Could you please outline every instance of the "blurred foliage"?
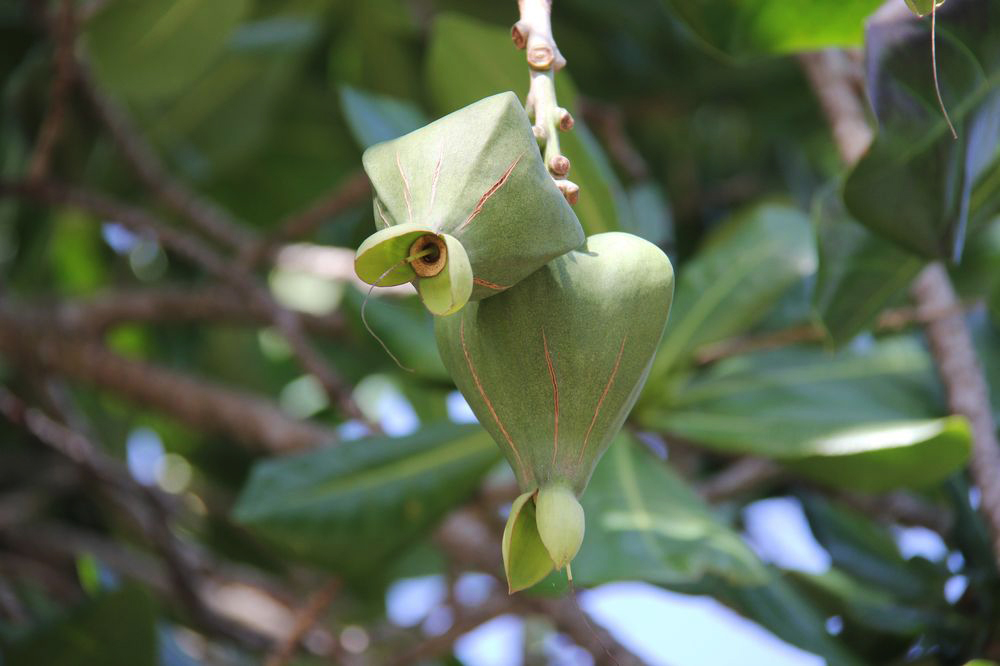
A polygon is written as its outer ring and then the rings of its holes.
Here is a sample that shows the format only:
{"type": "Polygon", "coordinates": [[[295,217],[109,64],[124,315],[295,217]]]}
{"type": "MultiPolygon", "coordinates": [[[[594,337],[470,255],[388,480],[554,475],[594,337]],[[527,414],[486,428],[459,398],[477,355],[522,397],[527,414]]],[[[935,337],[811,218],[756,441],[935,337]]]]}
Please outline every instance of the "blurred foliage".
{"type": "MultiPolygon", "coordinates": [[[[673,259],[678,280],[673,315],[634,415],[600,465],[585,496],[587,535],[574,570],[580,588],[626,579],[714,597],[781,638],[834,664],[984,664],[1000,655],[1000,578],[964,469],[972,448],[967,422],[949,415],[930,355],[912,316],[888,328],[883,317],[907,303],[907,287],[928,258],[945,257],[969,313],[998,417],[1000,411],[1000,0],[948,0],[937,11],[937,60],[943,98],[960,137],[953,141],[938,108],[931,78],[929,22],[906,13],[864,24],[880,1],[559,0],[553,30],[569,65],[556,76],[558,99],[577,119],[562,144],[582,193],[575,209],[587,233],[625,229],[661,244],[673,259]],[[870,151],[849,173],[839,162],[821,111],[795,58],[796,52],[865,43],[868,93],[879,131],[870,151]],[[782,569],[745,540],[744,508],[765,497],[795,497],[831,566],[821,573],[782,569]],[[709,505],[697,492],[743,456],[773,461],[779,473],[709,505]],[[915,518],[891,513],[900,497],[933,517],[945,551],[937,559],[903,553],[897,537],[915,518]],[[859,497],[887,511],[858,511],[859,497]]],[[[399,579],[456,572],[433,532],[450,512],[511,482],[495,448],[480,427],[446,422],[465,419],[436,350],[430,318],[413,297],[373,295],[369,301],[345,277],[284,266],[280,254],[258,277],[283,304],[335,322],[333,332],[312,333],[319,350],[349,386],[362,413],[386,431],[368,437],[300,366],[287,339],[261,318],[121,321],[68,343],[99,339],[117,354],[275,401],[286,413],[350,440],[291,456],[240,445],[224,431],[191,426],[107,386],[44,375],[14,356],[0,358],[1,383],[66,420],[173,498],[181,515],[173,530],[205,558],[281,582],[305,599],[325,576],[341,578],[332,627],[361,624],[374,636],[369,663],[382,663],[402,639],[422,639],[386,621],[385,590],[399,579]],[[409,369],[398,367],[367,328],[409,369]]],[[[278,232],[283,220],[359,176],[362,150],[495,92],[527,93],[528,68],[508,37],[516,4],[446,0],[110,0],[73,6],[98,10],[79,25],[78,53],[90,63],[98,86],[127,110],[172,174],[262,236],[278,232]]],[[[31,529],[60,524],[147,559],[162,554],[108,489],[68,471],[65,461],[4,420],[0,428],[0,502],[31,496],[27,511],[0,512],[0,664],[9,665],[260,663],[261,650],[204,629],[203,618],[89,540],[82,559],[32,549],[31,529]]],[[[197,264],[105,215],[0,198],[0,304],[87,306],[97,299],[176,288],[195,296],[211,282],[197,264]]],[[[49,2],[0,2],[0,180],[24,178],[49,106],[57,64],[40,16],[49,2]]],[[[145,187],[79,89],[70,93],[50,176],[148,209],[179,230],[186,222],[145,187]]],[[[330,215],[302,241],[351,250],[374,228],[367,195],[330,215]]],[[[534,593],[564,590],[549,577],[534,593]]]]}

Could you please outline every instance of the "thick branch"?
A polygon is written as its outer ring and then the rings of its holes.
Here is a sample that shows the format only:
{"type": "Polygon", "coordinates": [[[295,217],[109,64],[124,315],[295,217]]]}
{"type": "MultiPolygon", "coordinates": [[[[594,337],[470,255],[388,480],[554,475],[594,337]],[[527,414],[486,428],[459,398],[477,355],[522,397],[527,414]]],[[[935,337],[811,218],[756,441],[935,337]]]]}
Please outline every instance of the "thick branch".
{"type": "Polygon", "coordinates": [[[555,42],[551,27],[551,0],[519,0],[520,19],[512,28],[512,38],[517,48],[526,50],[526,57],[530,70],[530,86],[525,105],[528,114],[534,122],[533,129],[536,137],[543,148],[544,161],[557,186],[571,204],[577,201],[580,187],[566,179],[571,163],[560,151],[558,130],[568,131],[573,125],[573,118],[566,109],[558,106],[554,83],[555,72],[564,67],[566,63],[555,42]]]}
{"type": "Polygon", "coordinates": [[[292,419],[271,403],[255,396],[241,393],[164,368],[143,362],[124,358],[95,343],[79,339],[70,331],[57,329],[50,321],[25,318],[8,307],[0,306],[0,351],[13,363],[34,366],[114,392],[129,400],[164,412],[193,428],[223,434],[245,444],[275,452],[285,452],[311,448],[336,441],[335,432],[316,425],[292,419]]]}

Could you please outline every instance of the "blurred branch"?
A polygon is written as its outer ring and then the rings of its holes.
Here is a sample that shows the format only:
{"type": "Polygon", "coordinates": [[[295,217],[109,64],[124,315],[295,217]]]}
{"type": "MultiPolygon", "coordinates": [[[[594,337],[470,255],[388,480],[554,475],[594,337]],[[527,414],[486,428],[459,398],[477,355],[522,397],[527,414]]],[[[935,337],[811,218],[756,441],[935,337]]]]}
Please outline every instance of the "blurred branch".
{"type": "MultiPolygon", "coordinates": [[[[203,287],[182,287],[178,286],[144,289],[105,291],[88,300],[76,300],[19,308],[23,311],[32,311],[32,316],[52,318],[61,326],[94,337],[99,337],[108,330],[123,324],[176,324],[210,322],[246,325],[265,325],[270,323],[269,313],[259,303],[246,300],[236,290],[229,287],[208,285],[203,287]]],[[[344,318],[338,311],[322,316],[300,314],[305,329],[313,334],[332,338],[343,337],[348,331],[344,318]]]]}
{"type": "Polygon", "coordinates": [[[348,177],[348,179],[320,197],[303,210],[295,212],[278,222],[276,230],[269,237],[261,239],[258,243],[249,249],[241,259],[244,265],[252,267],[266,257],[272,257],[280,248],[283,243],[307,237],[314,233],[323,222],[362,202],[370,194],[371,188],[367,176],[361,171],[348,177]]]}
{"type": "MultiPolygon", "coordinates": [[[[494,526],[489,525],[482,512],[470,507],[452,513],[435,533],[435,541],[450,557],[492,575],[505,587],[506,581],[502,574],[501,550],[494,526]]],[[[579,645],[591,653],[597,664],[616,663],[621,666],[643,663],[623,646],[606,630],[589,622],[581,609],[572,598],[549,599],[528,597],[522,594],[512,596],[518,608],[544,614],[579,645]]]]}
{"type": "Polygon", "coordinates": [[[821,51],[800,54],[799,59],[832,130],[834,141],[842,159],[848,165],[854,165],[867,150],[873,139],[874,134],[868,122],[863,103],[857,94],[855,84],[856,67],[842,50],[829,49],[821,51]]]}
{"type": "Polygon", "coordinates": [[[379,427],[369,421],[353,401],[351,388],[333,369],[305,336],[301,317],[278,304],[268,292],[257,283],[253,276],[234,262],[223,257],[198,238],[163,223],[145,210],[123,203],[97,193],[56,183],[13,183],[0,181],[0,196],[17,196],[50,205],[68,205],[86,210],[103,219],[112,220],[140,233],[152,233],[158,242],[190,260],[245,294],[256,306],[266,310],[269,318],[285,338],[302,367],[319,381],[331,404],[338,406],[345,415],[368,425],[370,429],[377,432],[379,427]]]}
{"type": "Polygon", "coordinates": [[[142,182],[164,205],[192,223],[196,228],[209,237],[239,252],[247,251],[255,242],[255,235],[223,209],[209,200],[202,197],[170,174],[151,145],[143,136],[125,109],[99,87],[89,66],[83,62],[77,62],[76,74],[83,91],[90,102],[98,118],[107,129],[124,157],[142,182]]]}
{"type": "MultiPolygon", "coordinates": [[[[17,529],[0,531],[0,541],[8,548],[43,562],[52,562],[71,568],[76,558],[89,555],[122,577],[140,582],[148,586],[157,594],[173,602],[179,607],[190,612],[197,627],[213,635],[227,638],[252,649],[266,649],[272,645],[272,639],[254,628],[246,626],[207,607],[199,590],[193,602],[183,591],[160,560],[144,552],[126,547],[114,541],[79,529],[57,524],[35,524],[17,529]]],[[[186,584],[196,585],[201,575],[192,571],[186,571],[186,584]]]]}
{"type": "Polygon", "coordinates": [[[337,437],[332,430],[292,419],[270,402],[144,362],[120,357],[99,344],[78,338],[73,332],[58,328],[52,321],[27,317],[0,302],[0,349],[12,363],[37,367],[114,392],[129,400],[164,412],[188,425],[205,431],[221,433],[238,441],[274,452],[286,452],[311,448],[336,441],[337,437]]]}
{"type": "Polygon", "coordinates": [[[442,634],[429,637],[407,650],[399,652],[395,657],[384,664],[384,666],[408,666],[441,657],[451,651],[456,640],[473,629],[503,614],[516,612],[519,608],[515,600],[501,592],[491,596],[485,602],[473,608],[454,607],[456,615],[451,627],[442,634]]]}
{"type": "MultiPolygon", "coordinates": [[[[947,393],[948,405],[952,412],[966,417],[971,427],[973,444],[970,466],[973,480],[982,492],[981,510],[989,522],[995,556],[1000,560],[1000,445],[989,399],[989,389],[965,319],[960,313],[929,322],[925,330],[931,350],[947,393]]],[[[928,311],[952,308],[959,302],[946,270],[940,262],[933,262],[916,277],[911,292],[919,310],[928,311]]]]}
{"type": "MultiPolygon", "coordinates": [[[[696,361],[702,365],[712,363],[723,359],[748,353],[778,349],[799,343],[810,342],[821,342],[827,339],[826,333],[818,326],[811,323],[750,336],[741,336],[724,340],[704,346],[695,352],[696,361]]],[[[903,330],[914,325],[926,325],[956,315],[963,315],[969,311],[981,306],[981,301],[977,299],[965,302],[957,301],[952,305],[938,309],[922,309],[908,306],[885,309],[877,318],[873,328],[877,333],[888,333],[903,330]]]]}
{"type": "MultiPolygon", "coordinates": [[[[951,411],[967,418],[972,429],[973,447],[970,469],[974,481],[982,493],[981,509],[990,528],[995,556],[1000,561],[1000,449],[989,398],[989,390],[964,317],[958,310],[960,304],[947,272],[940,262],[932,262],[918,276],[910,289],[919,314],[930,318],[933,313],[952,311],[948,316],[931,318],[925,326],[925,332],[940,376],[944,385],[951,411]]],[[[837,50],[801,56],[802,64],[829,120],[841,156],[848,165],[853,165],[867,149],[873,138],[861,101],[855,93],[851,83],[852,69],[844,54],[837,50]]]]}
{"type": "Polygon", "coordinates": [[[40,126],[38,137],[28,164],[27,176],[30,181],[41,181],[48,175],[54,150],[62,134],[65,123],[67,100],[73,81],[73,52],[75,33],[74,0],[60,0],[54,16],[46,19],[48,31],[55,45],[54,58],[54,74],[50,88],[48,108],[40,126]]]}
{"type": "Polygon", "coordinates": [[[781,479],[785,474],[783,468],[773,461],[762,458],[752,458],[748,457],[737,461],[714,476],[703,482],[698,487],[698,492],[707,502],[717,503],[738,497],[781,479]]]}
{"type": "Polygon", "coordinates": [[[316,592],[297,615],[292,629],[266,660],[265,666],[286,666],[293,657],[296,649],[302,639],[307,633],[319,620],[320,616],[327,611],[341,587],[339,579],[333,579],[316,592]]]}
{"type": "Polygon", "coordinates": [[[633,181],[640,182],[648,179],[650,175],[649,165],[629,138],[625,130],[623,114],[618,107],[589,98],[579,99],[580,110],[584,117],[601,137],[611,157],[633,181]]]}
{"type": "Polygon", "coordinates": [[[526,50],[526,58],[530,72],[530,87],[525,103],[526,112],[533,121],[533,133],[543,149],[543,160],[556,185],[570,204],[575,204],[579,196],[579,187],[566,178],[571,166],[569,160],[560,151],[558,130],[567,131],[573,127],[573,118],[566,109],[558,106],[554,82],[554,73],[567,65],[555,42],[551,27],[551,0],[518,0],[520,17],[511,30],[512,40],[517,48],[526,50]]]}

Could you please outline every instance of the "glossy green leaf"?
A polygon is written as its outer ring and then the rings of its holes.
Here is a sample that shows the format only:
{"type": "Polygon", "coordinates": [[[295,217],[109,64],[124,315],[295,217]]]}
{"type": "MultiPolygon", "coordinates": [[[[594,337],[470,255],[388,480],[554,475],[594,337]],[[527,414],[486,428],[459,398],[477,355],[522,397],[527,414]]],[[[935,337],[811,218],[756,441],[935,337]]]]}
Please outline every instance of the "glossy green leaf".
{"type": "Polygon", "coordinates": [[[22,638],[8,644],[0,641],[0,649],[4,666],[94,666],[153,666],[158,664],[154,606],[147,593],[136,586],[127,585],[88,600],[51,624],[42,624],[22,638]]]}
{"type": "MultiPolygon", "coordinates": [[[[522,101],[528,92],[529,75],[523,52],[512,47],[509,28],[490,25],[461,15],[444,13],[436,16],[431,31],[429,52],[426,65],[426,81],[434,107],[441,113],[449,112],[487,96],[512,89],[522,101]]],[[[623,215],[628,215],[627,201],[599,145],[587,129],[576,108],[576,90],[568,73],[564,70],[555,76],[557,98],[560,105],[571,111],[576,121],[574,129],[560,135],[560,145],[572,164],[569,178],[580,186],[580,198],[573,208],[587,235],[624,228],[618,220],[623,215]]]]}
{"type": "Polygon", "coordinates": [[[739,58],[803,51],[839,46],[860,46],[865,18],[882,4],[880,0],[815,0],[799,3],[782,0],[663,0],[665,4],[678,16],[697,37],[714,50],[739,58]]]}
{"type": "Polygon", "coordinates": [[[937,12],[937,60],[942,96],[959,138],[953,140],[937,102],[930,70],[931,60],[929,26],[915,17],[873,23],[867,31],[868,90],[879,124],[879,133],[868,152],[853,169],[844,187],[845,202],[853,217],[877,233],[911,251],[929,258],[960,259],[969,226],[1000,208],[1000,54],[994,46],[1000,38],[1000,0],[952,0],[937,12]]]}
{"type": "Polygon", "coordinates": [[[143,2],[114,2],[105,4],[100,12],[86,24],[84,35],[88,49],[102,83],[115,92],[130,99],[149,101],[163,98],[178,92],[200,76],[222,52],[230,35],[247,13],[250,6],[249,0],[147,0],[143,2]]]}
{"type": "Polygon", "coordinates": [[[837,345],[843,345],[874,323],[879,313],[901,300],[910,284],[925,262],[921,259],[877,235],[850,218],[838,193],[828,189],[815,199],[813,217],[816,228],[819,265],[813,305],[831,341],[837,345]]]}
{"type": "Polygon", "coordinates": [[[301,559],[356,577],[376,570],[425,535],[448,510],[470,497],[486,472],[499,458],[495,447],[480,427],[442,424],[423,427],[418,433],[401,438],[377,437],[342,444],[307,454],[264,461],[256,465],[233,511],[236,519],[273,544],[301,559]]]}
{"type": "Polygon", "coordinates": [[[912,338],[892,338],[835,353],[804,346],[731,358],[674,387],[658,406],[644,405],[635,414],[640,423],[717,450],[768,457],[793,463],[795,469],[830,484],[869,490],[926,485],[945,478],[965,464],[971,444],[966,423],[956,418],[938,418],[944,410],[930,358],[924,348],[912,338]]]}
{"type": "Polygon", "coordinates": [[[535,585],[547,576],[553,569],[554,565],[539,535],[536,520],[536,508],[532,498],[533,492],[527,492],[520,495],[514,502],[504,530],[502,541],[502,555],[509,593],[517,592],[535,585]]]}
{"type": "Polygon", "coordinates": [[[353,134],[360,146],[366,148],[377,143],[397,138],[426,125],[429,121],[423,112],[415,105],[409,102],[360,90],[343,84],[340,88],[340,100],[342,109],[353,134]]]}
{"type": "Polygon", "coordinates": [[[739,585],[760,583],[767,578],[764,567],[737,534],[724,525],[682,479],[664,462],[654,458],[627,435],[620,435],[601,461],[582,500],[587,520],[586,535],[581,549],[573,563],[574,580],[581,585],[593,585],[622,580],[639,580],[661,584],[696,583],[707,575],[714,575],[739,585]]]}
{"type": "Polygon", "coordinates": [[[748,331],[767,314],[768,310],[794,283],[815,270],[816,262],[814,241],[807,218],[795,209],[777,204],[765,204],[752,209],[732,219],[712,235],[679,276],[671,327],[660,346],[651,373],[651,381],[663,380],[672,370],[686,362],[699,347],[748,331]]]}

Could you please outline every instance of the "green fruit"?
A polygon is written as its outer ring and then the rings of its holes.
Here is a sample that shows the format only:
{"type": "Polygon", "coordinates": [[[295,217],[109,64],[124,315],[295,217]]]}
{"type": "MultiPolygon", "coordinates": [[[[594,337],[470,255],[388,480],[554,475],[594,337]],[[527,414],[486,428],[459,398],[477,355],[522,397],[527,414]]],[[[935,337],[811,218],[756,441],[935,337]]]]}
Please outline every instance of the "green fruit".
{"type": "Polygon", "coordinates": [[[580,245],[585,240],[579,222],[545,168],[528,119],[516,96],[509,92],[486,98],[398,139],[371,146],[362,159],[375,191],[374,208],[377,231],[359,248],[354,268],[364,282],[386,286],[414,280],[425,305],[434,314],[442,315],[457,311],[470,300],[478,300],[503,292],[556,257],[580,245]],[[410,248],[421,237],[428,243],[447,246],[447,254],[439,272],[423,275],[410,248]]]}
{"type": "MultiPolygon", "coordinates": [[[[505,293],[470,304],[454,315],[436,318],[435,331],[443,362],[478,418],[500,446],[514,470],[522,491],[537,504],[530,522],[549,555],[549,565],[561,568],[575,553],[582,535],[582,508],[578,530],[576,496],[582,494],[598,460],[620,428],[639,395],[665,327],[673,294],[673,273],[669,260],[657,246],[629,234],[614,232],[591,236],[583,246],[558,257],[505,293]]],[[[523,509],[511,513],[510,530],[525,515],[523,509]]],[[[518,570],[515,560],[507,571],[518,570]]]]}

